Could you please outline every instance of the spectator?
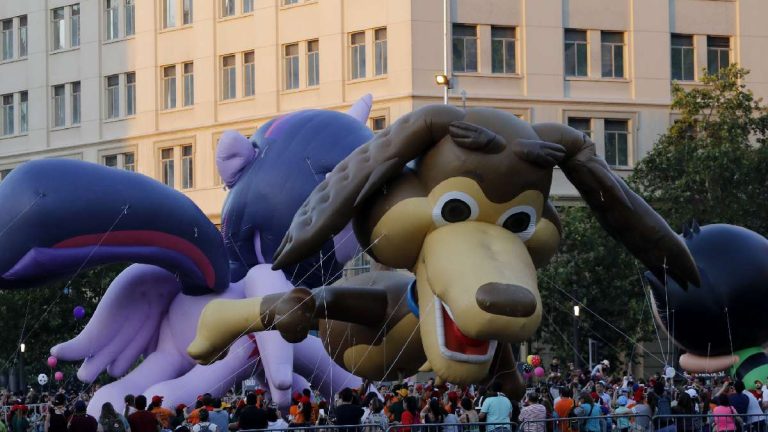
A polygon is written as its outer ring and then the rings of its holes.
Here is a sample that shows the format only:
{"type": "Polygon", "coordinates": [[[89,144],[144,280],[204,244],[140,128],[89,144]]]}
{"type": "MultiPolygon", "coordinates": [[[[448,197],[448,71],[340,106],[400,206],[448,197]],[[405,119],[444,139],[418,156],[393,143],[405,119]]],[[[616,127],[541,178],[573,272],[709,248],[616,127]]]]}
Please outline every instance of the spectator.
{"type": "Polygon", "coordinates": [[[213,409],[209,413],[209,421],[217,426],[217,430],[220,431],[227,432],[229,429],[229,414],[222,409],[222,403],[220,398],[214,398],[211,403],[213,409]]]}
{"type": "Polygon", "coordinates": [[[46,415],[45,428],[45,432],[66,432],[68,419],[72,415],[66,408],[66,398],[64,394],[59,393],[54,396],[52,406],[48,408],[46,415]]]}
{"type": "Polygon", "coordinates": [[[175,430],[186,422],[186,411],[187,406],[183,403],[176,406],[175,411],[175,415],[171,421],[171,429],[175,430]]]}
{"type": "Polygon", "coordinates": [[[86,413],[87,406],[85,401],[79,400],[74,404],[74,412],[70,420],[67,428],[68,432],[97,432],[98,428],[98,423],[95,418],[86,413]]]}
{"type": "Polygon", "coordinates": [[[540,398],[538,394],[534,392],[529,392],[524,401],[524,406],[521,410],[519,418],[521,423],[523,423],[523,432],[546,432],[546,426],[545,422],[547,418],[546,408],[540,403],[540,398]]]}
{"type": "Polygon", "coordinates": [[[283,419],[279,411],[274,407],[269,407],[267,411],[268,429],[273,430],[283,430],[289,427],[288,423],[283,419]]]}
{"type": "Polygon", "coordinates": [[[256,394],[250,392],[246,397],[246,405],[242,410],[239,417],[237,426],[239,430],[247,430],[264,429],[268,428],[268,421],[267,412],[257,406],[258,399],[256,394]]]}
{"type": "Polygon", "coordinates": [[[635,405],[632,409],[632,413],[635,414],[635,426],[641,431],[645,431],[649,430],[652,416],[652,411],[650,407],[647,403],[646,395],[641,391],[635,394],[635,405]]]}
{"type": "Polygon", "coordinates": [[[123,415],[126,419],[127,418],[136,411],[135,406],[135,399],[134,395],[130,394],[127,394],[124,398],[124,406],[123,415]]]}
{"type": "Polygon", "coordinates": [[[480,426],[473,423],[479,423],[479,417],[477,412],[474,407],[472,402],[469,398],[465,397],[460,402],[462,410],[462,414],[459,418],[459,422],[463,424],[471,423],[475,425],[466,426],[461,429],[466,432],[480,432],[480,426]]]}
{"type": "Polygon", "coordinates": [[[192,427],[192,432],[223,432],[225,431],[220,431],[215,423],[210,422],[209,413],[208,409],[201,409],[199,413],[199,422],[192,427]]]}
{"type": "Polygon", "coordinates": [[[360,406],[353,404],[353,393],[351,389],[345,388],[340,392],[341,404],[336,409],[336,425],[360,425],[360,420],[363,414],[363,410],[360,406]]]}
{"type": "Polygon", "coordinates": [[[490,424],[486,428],[487,432],[495,431],[502,432],[511,430],[509,424],[512,417],[512,405],[508,398],[502,392],[502,386],[501,382],[497,381],[491,385],[491,393],[484,399],[479,416],[480,420],[490,424]]]}
{"type": "Polygon", "coordinates": [[[735,432],[737,429],[737,423],[741,423],[742,421],[740,417],[736,416],[737,412],[731,405],[730,399],[726,394],[721,392],[718,397],[718,406],[713,409],[715,430],[718,432],[735,432]]]}
{"type": "MultiPolygon", "coordinates": [[[[440,424],[445,423],[445,416],[446,414],[438,399],[434,397],[430,399],[428,404],[421,412],[421,419],[424,424],[440,424]]],[[[439,432],[439,427],[429,427],[425,429],[429,432],[439,432]]]]}
{"type": "MultiPolygon", "coordinates": [[[[554,411],[559,419],[567,419],[570,415],[575,407],[575,402],[572,397],[573,393],[569,387],[565,387],[560,390],[560,397],[554,405],[554,411]]],[[[557,423],[560,432],[570,432],[569,422],[566,420],[562,420],[557,423]]]]}
{"type": "Polygon", "coordinates": [[[161,430],[161,426],[155,415],[150,412],[146,411],[147,401],[146,396],[140,395],[135,397],[135,404],[136,412],[128,416],[128,422],[132,432],[157,432],[161,430]]]}
{"type": "Polygon", "coordinates": [[[630,416],[632,412],[631,410],[627,408],[628,398],[622,395],[617,398],[617,407],[614,412],[616,420],[616,426],[619,432],[629,432],[631,427],[631,418],[630,416]]]}
{"type": "Polygon", "coordinates": [[[27,418],[27,407],[22,404],[14,404],[11,409],[12,414],[10,424],[10,432],[27,432],[30,426],[29,422],[27,418]]]}
{"type": "Polygon", "coordinates": [[[579,430],[583,432],[601,432],[601,422],[599,418],[602,414],[598,401],[597,403],[588,392],[582,392],[579,399],[580,404],[574,412],[576,417],[583,417],[586,419],[579,422],[580,423],[579,430]]]}
{"type": "Polygon", "coordinates": [[[171,429],[171,420],[174,416],[174,413],[168,409],[162,406],[163,396],[156,395],[152,397],[150,405],[147,409],[150,412],[156,417],[160,424],[163,429],[171,429]]]}
{"type": "Polygon", "coordinates": [[[116,412],[112,404],[107,402],[102,405],[101,414],[98,421],[98,432],[125,432],[130,430],[127,420],[125,417],[116,412]]]}
{"type": "MultiPolygon", "coordinates": [[[[418,408],[418,402],[415,398],[411,397],[406,397],[403,402],[404,402],[404,410],[402,414],[400,424],[403,426],[407,426],[420,423],[420,418],[418,408]]],[[[411,427],[404,427],[399,429],[399,432],[411,432],[411,427]]]]}
{"type": "Polygon", "coordinates": [[[369,425],[369,427],[363,428],[364,432],[382,432],[386,430],[389,422],[386,415],[382,412],[384,407],[382,402],[377,396],[370,399],[368,406],[369,413],[362,424],[369,425]]]}

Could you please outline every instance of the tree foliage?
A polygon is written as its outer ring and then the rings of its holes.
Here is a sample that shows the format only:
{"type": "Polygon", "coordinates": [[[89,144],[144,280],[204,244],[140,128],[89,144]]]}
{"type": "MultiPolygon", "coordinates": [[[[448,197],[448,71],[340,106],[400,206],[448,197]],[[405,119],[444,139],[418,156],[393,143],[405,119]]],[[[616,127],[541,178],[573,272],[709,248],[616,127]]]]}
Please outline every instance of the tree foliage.
{"type": "MultiPolygon", "coordinates": [[[[36,384],[37,374],[51,372],[46,364],[50,348],[77,335],[84,327],[110,283],[125,266],[121,265],[114,265],[81,272],[70,281],[64,280],[50,283],[44,286],[30,289],[5,291],[0,292],[0,315],[3,321],[3,330],[0,334],[0,371],[18,367],[20,342],[27,346],[23,357],[26,384],[36,384]],[[78,304],[86,309],[86,318],[79,321],[74,319],[73,310],[78,304]]],[[[56,368],[64,372],[66,378],[73,379],[76,366],[62,361],[56,368]]]]}
{"type": "MultiPolygon", "coordinates": [[[[717,74],[704,76],[701,85],[689,90],[674,83],[672,89],[672,107],[680,116],[635,168],[628,181],[676,230],[695,218],[700,224],[725,223],[740,225],[764,234],[768,233],[768,114],[765,105],[746,88],[744,81],[748,71],[733,65],[717,74]]],[[[631,359],[633,340],[646,341],[656,339],[647,296],[640,276],[644,269],[620,244],[607,236],[586,207],[569,207],[561,210],[564,228],[564,237],[559,254],[548,267],[539,272],[545,314],[540,333],[540,340],[553,347],[555,353],[569,360],[573,358],[572,335],[573,306],[578,299],[594,312],[582,311],[580,321],[581,336],[577,346],[583,353],[587,352],[587,337],[602,341],[601,356],[615,361],[631,359]]]]}

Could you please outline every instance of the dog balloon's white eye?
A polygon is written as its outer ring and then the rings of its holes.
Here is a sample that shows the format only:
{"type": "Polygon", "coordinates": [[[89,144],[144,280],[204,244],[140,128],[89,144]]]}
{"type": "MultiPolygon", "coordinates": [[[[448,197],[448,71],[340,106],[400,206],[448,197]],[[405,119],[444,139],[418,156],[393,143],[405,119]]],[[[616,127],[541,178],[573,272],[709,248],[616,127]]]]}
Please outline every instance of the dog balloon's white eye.
{"type": "Polygon", "coordinates": [[[432,214],[435,225],[439,226],[476,219],[479,212],[479,208],[477,202],[471,197],[463,192],[451,191],[441,196],[434,208],[432,214]]]}
{"type": "Polygon", "coordinates": [[[528,240],[534,233],[536,225],[536,212],[531,206],[516,206],[505,211],[499,218],[497,222],[498,225],[516,234],[524,241],[528,240]]]}

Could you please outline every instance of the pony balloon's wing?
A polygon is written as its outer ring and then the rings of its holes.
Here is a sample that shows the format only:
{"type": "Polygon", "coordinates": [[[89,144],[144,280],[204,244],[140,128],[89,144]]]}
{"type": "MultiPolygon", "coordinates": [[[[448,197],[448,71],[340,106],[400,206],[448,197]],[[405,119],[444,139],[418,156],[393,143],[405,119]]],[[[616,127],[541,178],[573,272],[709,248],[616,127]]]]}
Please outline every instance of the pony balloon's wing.
{"type": "Polygon", "coordinates": [[[127,262],[151,264],[164,268],[178,277],[186,294],[201,295],[225,290],[229,283],[228,263],[222,237],[217,229],[191,200],[179,192],[143,175],[80,161],[60,159],[30,161],[15,169],[0,185],[0,241],[3,245],[3,252],[0,256],[0,288],[24,288],[38,285],[54,278],[71,277],[86,268],[113,262],[127,262]]]}

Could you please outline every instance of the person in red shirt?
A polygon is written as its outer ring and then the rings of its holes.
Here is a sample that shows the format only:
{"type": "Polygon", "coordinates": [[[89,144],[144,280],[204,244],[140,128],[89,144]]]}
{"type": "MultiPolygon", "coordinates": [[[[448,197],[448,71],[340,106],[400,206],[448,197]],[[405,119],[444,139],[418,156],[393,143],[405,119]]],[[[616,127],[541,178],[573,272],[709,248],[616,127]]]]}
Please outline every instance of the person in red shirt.
{"type": "Polygon", "coordinates": [[[135,398],[135,408],[138,410],[128,417],[128,421],[132,432],[158,432],[161,430],[161,426],[155,415],[150,412],[146,411],[147,403],[146,396],[140,395],[135,398]]]}
{"type": "MultiPolygon", "coordinates": [[[[406,397],[403,402],[404,408],[401,418],[400,424],[404,426],[421,423],[417,400],[413,397],[406,397]]],[[[411,432],[411,427],[404,427],[399,429],[399,432],[411,432]]]]}

